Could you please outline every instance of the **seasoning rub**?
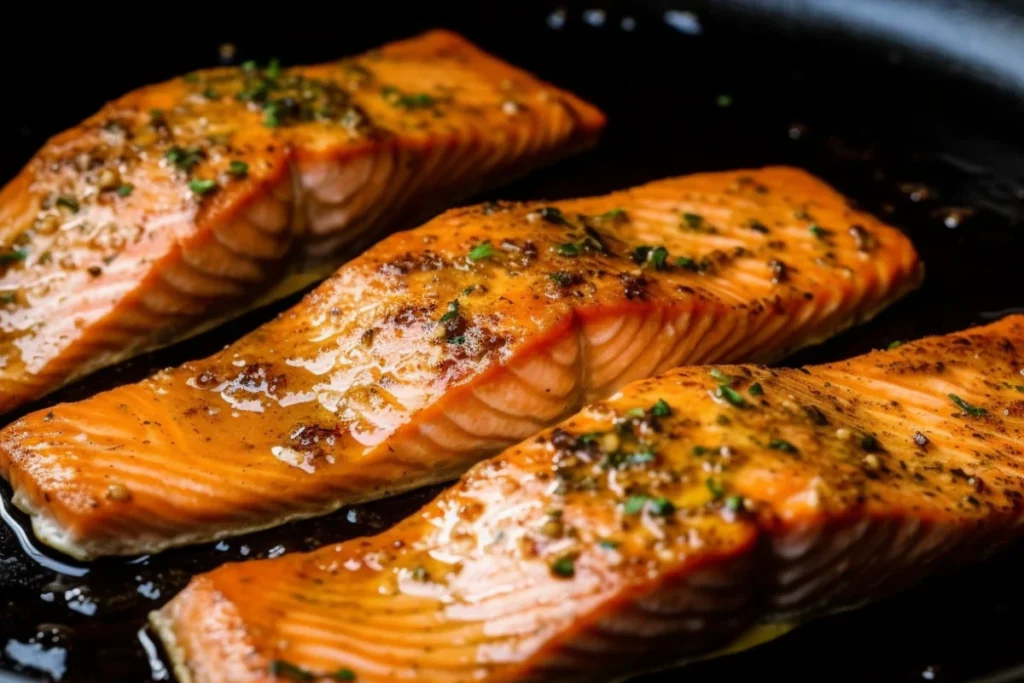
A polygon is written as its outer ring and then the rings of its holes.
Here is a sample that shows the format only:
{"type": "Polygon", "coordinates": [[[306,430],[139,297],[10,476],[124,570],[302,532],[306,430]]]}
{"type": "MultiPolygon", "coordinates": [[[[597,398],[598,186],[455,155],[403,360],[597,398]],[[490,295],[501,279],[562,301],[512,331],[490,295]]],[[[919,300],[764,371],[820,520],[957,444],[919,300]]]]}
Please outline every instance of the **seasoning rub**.
{"type": "MultiPolygon", "coordinates": [[[[785,167],[679,177],[596,198],[547,203],[483,205],[450,211],[414,231],[394,235],[346,265],[293,309],[212,357],[157,374],[146,381],[24,417],[0,432],[0,471],[13,485],[16,505],[31,513],[36,534],[46,543],[78,557],[145,552],[242,533],[458,476],[472,464],[539,431],[592,400],[608,396],[626,383],[685,363],[773,360],[870,316],[917,285],[922,269],[912,245],[900,232],[850,208],[844,198],[806,173],[785,167]],[[810,205],[818,222],[834,230],[833,244],[824,247],[793,211],[810,205]],[[871,254],[862,253],[844,226],[859,223],[878,241],[871,254]],[[784,258],[792,271],[785,282],[774,282],[769,261],[784,258]],[[696,232],[680,226],[685,213],[700,213],[705,230],[696,232]],[[664,248],[670,257],[635,259],[637,246],[664,248]],[[674,257],[682,254],[709,266],[699,270],[674,265],[674,257]],[[771,228],[769,235],[748,229],[752,218],[771,228]]],[[[714,401],[729,410],[743,411],[757,396],[714,377],[714,401]]]]}
{"type": "Polygon", "coordinates": [[[746,405],[725,404],[715,396],[723,381],[697,366],[630,384],[611,400],[593,404],[559,425],[477,466],[421,511],[383,534],[272,560],[229,564],[197,578],[152,618],[182,677],[192,681],[264,681],[271,661],[283,659],[315,677],[344,668],[364,682],[414,679],[433,682],[607,680],[699,656],[728,644],[756,623],[801,621],[906,587],[928,573],[980,558],[1021,533],[1024,492],[1024,399],[1018,390],[1024,370],[1024,315],[961,333],[926,339],[830,365],[776,371],[758,366],[720,366],[746,405]],[[983,414],[952,404],[951,393],[983,414]],[[792,449],[772,448],[772,442],[791,443],[792,449]]]}
{"type": "Polygon", "coordinates": [[[436,31],[336,63],[285,68],[276,62],[202,71],[126,94],[75,128],[54,137],[0,193],[0,414],[99,368],[162,345],[323,278],[339,264],[341,247],[390,225],[426,217],[467,196],[595,143],[605,117],[589,104],[487,54],[453,33],[436,31]],[[511,99],[521,103],[513,116],[502,106],[511,99]],[[396,87],[408,94],[395,101],[396,87]]]}

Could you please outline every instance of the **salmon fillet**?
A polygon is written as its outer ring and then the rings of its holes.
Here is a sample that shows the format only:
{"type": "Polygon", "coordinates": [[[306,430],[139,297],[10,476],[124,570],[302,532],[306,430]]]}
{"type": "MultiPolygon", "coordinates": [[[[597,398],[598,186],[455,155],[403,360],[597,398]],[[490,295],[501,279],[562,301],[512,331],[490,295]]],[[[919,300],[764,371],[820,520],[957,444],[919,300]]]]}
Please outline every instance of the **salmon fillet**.
{"type": "Polygon", "coordinates": [[[183,681],[201,683],[281,680],[442,681],[606,680],[673,663],[720,647],[757,623],[805,619],[897,590],[934,571],[982,557],[1021,532],[1024,459],[1024,315],[986,326],[828,365],[775,370],[760,366],[689,367],[631,384],[609,400],[593,404],[563,423],[479,465],[417,514],[380,535],[266,561],[229,564],[197,577],[152,618],[183,681]]]}
{"type": "Polygon", "coordinates": [[[0,193],[0,414],[97,369],[170,342],[325,277],[339,265],[339,249],[392,223],[427,217],[469,195],[595,143],[605,117],[592,106],[482,52],[456,34],[437,30],[342,62],[282,69],[278,65],[212,69],[137,90],[111,103],[82,124],[53,138],[0,193]]]}
{"type": "Polygon", "coordinates": [[[730,360],[770,360],[827,337],[877,311],[919,283],[921,263],[904,235],[853,209],[832,188],[789,167],[684,176],[600,197],[559,202],[487,205],[451,210],[416,230],[394,235],[346,265],[290,311],[215,355],[81,401],[28,415],[0,432],[0,473],[13,485],[16,505],[30,513],[40,540],[79,558],[154,551],[262,528],[461,475],[473,463],[508,447],[631,381],[683,364],[730,360]]]}

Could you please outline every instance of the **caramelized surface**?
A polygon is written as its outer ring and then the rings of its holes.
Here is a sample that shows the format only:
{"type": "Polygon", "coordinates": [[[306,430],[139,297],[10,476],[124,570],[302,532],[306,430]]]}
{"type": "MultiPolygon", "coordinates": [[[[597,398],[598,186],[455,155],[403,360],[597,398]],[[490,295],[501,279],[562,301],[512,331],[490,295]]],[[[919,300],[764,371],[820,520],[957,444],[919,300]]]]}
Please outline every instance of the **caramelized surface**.
{"type": "Polygon", "coordinates": [[[245,66],[198,72],[127,94],[76,127],[54,137],[0,193],[0,413],[53,390],[69,380],[171,340],[324,276],[336,266],[339,248],[365,233],[414,216],[426,216],[476,191],[594,143],[604,117],[592,106],[480,51],[456,34],[436,31],[337,63],[289,68],[245,66]]]}
{"type": "Polygon", "coordinates": [[[910,242],[900,232],[848,207],[840,194],[795,168],[768,169],[697,175],[661,181],[606,196],[547,204],[485,205],[450,211],[416,230],[392,236],[345,266],[291,310],[216,355],[82,401],[29,415],[0,432],[0,470],[15,489],[15,503],[31,513],[40,539],[78,557],[150,551],[264,527],[457,476],[477,461],[537,432],[589,401],[607,396],[626,383],[682,364],[736,360],[770,360],[830,336],[880,309],[919,283],[920,265],[910,242]]]}
{"type": "Polygon", "coordinates": [[[153,618],[184,681],[217,681],[317,680],[426,681],[608,679],[698,655],[733,639],[758,620],[778,621],[833,610],[903,587],[930,571],[978,558],[1019,533],[1024,479],[1024,315],[994,324],[828,365],[776,371],[759,366],[690,367],[631,384],[609,400],[593,404],[563,423],[479,465],[417,514],[381,535],[273,560],[229,564],[196,579],[153,618]]]}

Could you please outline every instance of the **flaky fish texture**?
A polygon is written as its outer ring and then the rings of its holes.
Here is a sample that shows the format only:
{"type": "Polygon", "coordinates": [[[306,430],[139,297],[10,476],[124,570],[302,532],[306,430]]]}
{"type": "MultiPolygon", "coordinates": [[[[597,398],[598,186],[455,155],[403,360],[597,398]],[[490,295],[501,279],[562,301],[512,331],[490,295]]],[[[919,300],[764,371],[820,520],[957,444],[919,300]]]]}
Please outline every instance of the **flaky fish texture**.
{"type": "Polygon", "coordinates": [[[544,203],[485,205],[449,211],[416,230],[392,236],[349,263],[287,313],[210,358],[157,374],[149,380],[26,416],[0,432],[0,472],[15,489],[15,503],[32,515],[36,534],[45,542],[80,558],[146,552],[241,533],[459,476],[471,465],[553,424],[590,401],[608,396],[626,383],[684,364],[725,361],[768,361],[830,336],[876,312],[918,284],[922,269],[911,243],[900,232],[850,208],[837,192],[798,169],[770,168],[673,178],[601,197],[544,203]]]}
{"type": "Polygon", "coordinates": [[[697,656],[725,645],[759,622],[791,622],[860,603],[907,586],[927,574],[980,558],[1021,533],[1024,451],[1024,315],[828,365],[775,370],[753,365],[689,367],[631,384],[614,396],[471,469],[458,483],[404,522],[379,535],[271,560],[229,564],[199,577],[152,618],[183,681],[198,683],[286,680],[432,681],[546,681],[609,680],[697,656]]]}
{"type": "Polygon", "coordinates": [[[594,144],[605,117],[589,104],[487,54],[451,32],[435,31],[336,63],[291,68],[243,66],[202,71],[126,94],[78,126],[54,137],[0,193],[0,414],[99,368],[175,340],[326,276],[339,265],[341,247],[368,239],[391,224],[425,218],[478,191],[594,144]]]}

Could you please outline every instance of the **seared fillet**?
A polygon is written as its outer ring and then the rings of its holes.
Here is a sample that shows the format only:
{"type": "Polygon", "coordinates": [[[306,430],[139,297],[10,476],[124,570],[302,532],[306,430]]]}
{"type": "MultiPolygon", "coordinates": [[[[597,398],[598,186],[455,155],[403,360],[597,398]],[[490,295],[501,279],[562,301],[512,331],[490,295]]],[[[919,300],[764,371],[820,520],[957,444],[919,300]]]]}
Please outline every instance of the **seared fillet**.
{"type": "Polygon", "coordinates": [[[397,221],[424,218],[475,192],[593,144],[603,126],[604,116],[590,105],[484,53],[455,34],[437,30],[342,62],[293,68],[243,66],[202,71],[133,92],[113,102],[80,125],[53,138],[0,193],[0,414],[90,372],[182,337],[326,276],[339,264],[339,248],[397,221]]]}
{"type": "Polygon", "coordinates": [[[913,246],[900,232],[852,209],[835,191],[799,170],[773,168],[672,178],[603,197],[546,203],[487,205],[449,211],[416,230],[392,236],[348,264],[291,310],[214,356],[84,400],[29,415],[0,432],[0,471],[15,489],[15,503],[30,513],[41,540],[77,557],[146,552],[241,533],[459,476],[471,465],[551,425],[590,401],[608,396],[624,384],[684,364],[724,361],[768,361],[831,335],[874,313],[918,284],[921,268],[913,246]]]}
{"type": "Polygon", "coordinates": [[[606,680],[697,656],[728,643],[756,623],[806,618],[891,592],[937,570],[978,559],[1021,532],[1024,456],[1024,315],[987,326],[819,367],[773,370],[760,366],[689,367],[630,384],[609,400],[592,404],[570,419],[477,466],[420,512],[383,534],[272,560],[229,564],[197,578],[152,618],[183,680],[197,683],[284,680],[441,681],[606,680]]]}

